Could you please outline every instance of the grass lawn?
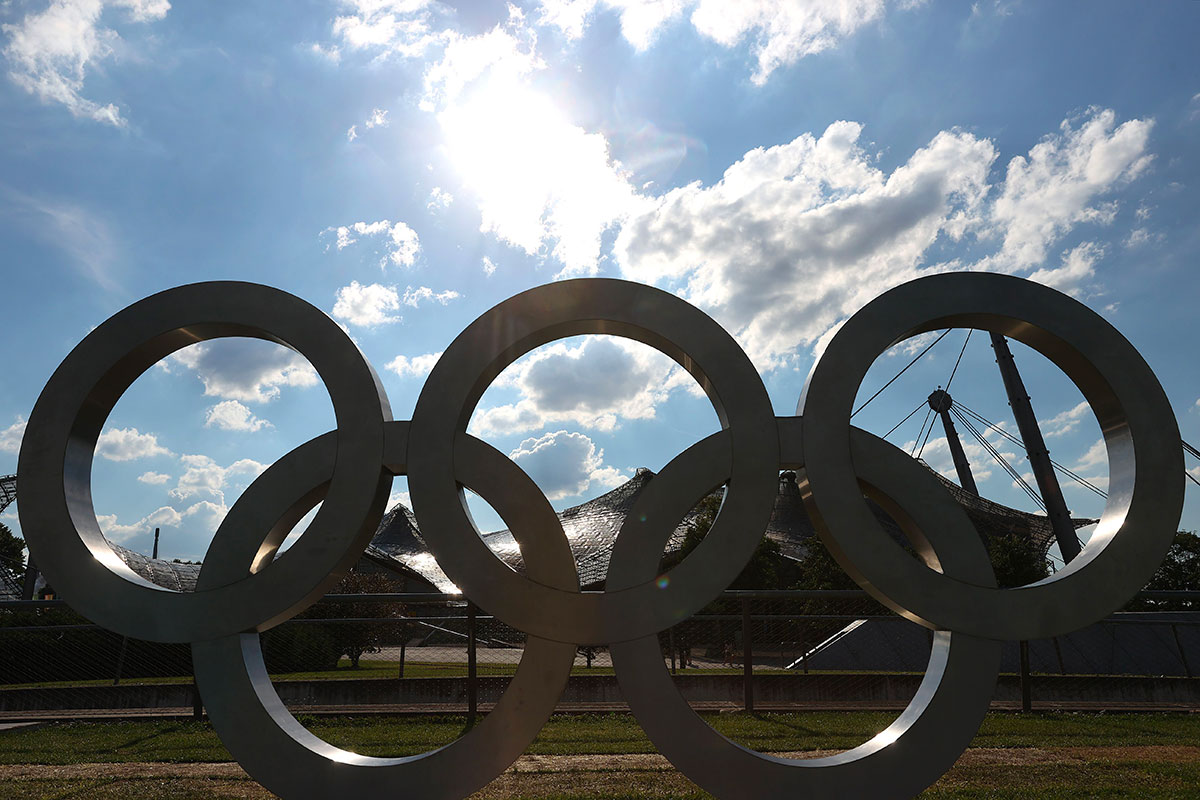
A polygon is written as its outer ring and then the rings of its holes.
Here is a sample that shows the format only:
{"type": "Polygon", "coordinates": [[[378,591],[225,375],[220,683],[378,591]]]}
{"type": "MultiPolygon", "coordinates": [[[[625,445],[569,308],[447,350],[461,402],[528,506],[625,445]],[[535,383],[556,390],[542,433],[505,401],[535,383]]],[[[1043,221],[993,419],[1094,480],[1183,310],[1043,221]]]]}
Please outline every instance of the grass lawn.
{"type": "MultiPolygon", "coordinates": [[[[989,714],[971,748],[958,765],[923,796],[934,798],[1200,798],[1200,714],[989,714]]],[[[266,798],[271,796],[226,762],[231,759],[207,723],[184,721],[66,723],[0,733],[0,766],[0,789],[0,799],[75,798],[266,798]]],[[[529,748],[528,754],[558,756],[567,764],[505,774],[476,797],[593,800],[608,798],[708,797],[679,774],[640,755],[654,751],[631,714],[556,715],[529,748]],[[610,754],[607,758],[580,759],[581,754],[610,754]]],[[[863,741],[893,721],[888,713],[820,713],[716,714],[706,717],[714,727],[744,745],[767,752],[849,748],[863,741]]],[[[369,755],[416,754],[446,743],[461,733],[466,719],[460,716],[398,717],[302,718],[316,734],[336,745],[369,755]]]]}

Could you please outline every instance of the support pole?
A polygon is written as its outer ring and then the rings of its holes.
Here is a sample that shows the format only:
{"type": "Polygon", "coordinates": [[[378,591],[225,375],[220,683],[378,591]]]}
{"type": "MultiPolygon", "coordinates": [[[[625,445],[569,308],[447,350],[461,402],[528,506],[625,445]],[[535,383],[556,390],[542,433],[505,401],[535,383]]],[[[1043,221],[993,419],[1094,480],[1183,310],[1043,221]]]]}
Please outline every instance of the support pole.
{"type": "Polygon", "coordinates": [[[930,394],[927,399],[930,408],[939,414],[950,450],[961,488],[976,496],[980,496],[956,429],[950,416],[949,412],[953,405],[952,397],[939,387],[936,391],[930,394]]]}
{"type": "Polygon", "coordinates": [[[752,713],[754,709],[753,690],[753,670],[752,659],[753,653],[751,627],[750,600],[744,597],[742,601],[742,623],[743,657],[744,707],[746,712],[752,713]]]}
{"type": "Polygon", "coordinates": [[[22,590],[22,600],[33,600],[34,596],[37,579],[39,575],[39,571],[32,557],[31,553],[27,561],[25,575],[22,590]]]}
{"type": "Polygon", "coordinates": [[[477,669],[476,654],[476,608],[473,603],[468,603],[468,610],[467,678],[468,700],[468,726],[473,725],[476,719],[478,704],[477,669]]]}
{"type": "Polygon", "coordinates": [[[1072,521],[1055,474],[1027,392],[1005,338],[1001,335],[992,332],[991,339],[1010,404],[1050,521],[1064,561],[1068,563],[1081,551],[1072,521]]]}
{"type": "Polygon", "coordinates": [[[152,558],[156,559],[158,558],[159,542],[160,532],[160,528],[156,527],[154,532],[153,549],[152,554],[152,558]]]}
{"type": "Polygon", "coordinates": [[[1031,681],[1028,642],[1023,640],[1019,642],[1020,670],[1020,681],[1022,712],[1027,713],[1031,713],[1031,681]]]}

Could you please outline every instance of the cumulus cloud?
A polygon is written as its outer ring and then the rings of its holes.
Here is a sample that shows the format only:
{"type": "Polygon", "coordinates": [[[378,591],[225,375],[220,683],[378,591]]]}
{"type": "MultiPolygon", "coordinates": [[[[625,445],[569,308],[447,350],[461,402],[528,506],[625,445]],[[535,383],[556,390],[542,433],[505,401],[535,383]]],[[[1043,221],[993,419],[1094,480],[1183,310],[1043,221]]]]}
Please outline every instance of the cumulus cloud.
{"type": "Polygon", "coordinates": [[[451,290],[436,292],[429,287],[423,286],[417,287],[407,286],[401,298],[401,304],[416,308],[423,302],[434,302],[444,306],[451,301],[461,296],[457,291],[451,290]]]}
{"type": "Polygon", "coordinates": [[[389,112],[385,109],[375,108],[364,124],[366,128],[383,127],[387,127],[389,123],[387,116],[389,112]]]}
{"type": "Polygon", "coordinates": [[[223,467],[210,457],[198,454],[185,454],[180,457],[180,461],[185,467],[185,472],[180,477],[175,488],[169,491],[170,496],[179,500],[184,500],[200,495],[207,495],[221,506],[224,506],[224,488],[234,480],[244,483],[250,482],[266,469],[268,465],[249,459],[240,459],[227,467],[223,467]]]}
{"type": "Polygon", "coordinates": [[[1107,464],[1107,450],[1105,445],[1103,439],[1097,439],[1095,443],[1091,446],[1072,468],[1073,471],[1081,473],[1098,466],[1102,466],[1107,464]]]}
{"type": "Polygon", "coordinates": [[[124,429],[110,428],[99,436],[95,454],[112,461],[127,461],[173,454],[168,449],[158,444],[156,436],[150,433],[142,433],[133,427],[124,429]]]}
{"type": "Polygon", "coordinates": [[[685,297],[711,312],[740,338],[760,367],[776,365],[802,345],[812,346],[833,325],[885,289],[918,276],[927,249],[941,236],[960,238],[978,215],[988,188],[986,178],[997,152],[991,143],[963,132],[941,132],[889,175],[872,166],[872,157],[858,144],[862,125],[844,121],[831,124],[819,138],[807,133],[784,145],[752,150],[728,169],[717,184],[706,188],[696,183],[667,192],[650,210],[630,220],[618,235],[615,251],[625,276],[644,282],[665,282],[681,286],[685,297]]]}
{"type": "Polygon", "coordinates": [[[316,385],[318,381],[316,372],[304,357],[294,351],[273,343],[254,339],[230,338],[214,340],[193,345],[178,351],[168,359],[168,369],[178,364],[195,372],[204,385],[204,394],[245,403],[265,403],[278,397],[282,387],[307,387],[316,385]]]}
{"type": "Polygon", "coordinates": [[[422,377],[428,374],[441,356],[443,352],[429,353],[411,357],[399,355],[386,364],[384,368],[402,377],[422,377]]]}
{"type": "MultiPolygon", "coordinates": [[[[341,41],[341,46],[353,51],[373,51],[381,58],[392,56],[407,58],[420,57],[431,46],[443,40],[445,31],[433,29],[433,13],[439,5],[429,0],[348,0],[340,3],[346,13],[335,18],[332,24],[332,34],[341,41]]],[[[341,47],[322,48],[326,54],[333,54],[336,61],[341,59],[341,47]]]]}
{"type": "MultiPolygon", "coordinates": [[[[933,439],[929,439],[921,451],[921,458],[933,469],[948,479],[958,482],[958,473],[953,463],[953,459],[947,439],[943,436],[933,439]]],[[[992,456],[980,444],[964,441],[961,443],[971,469],[972,475],[977,483],[982,483],[991,477],[997,464],[992,456]]],[[[1017,457],[1015,453],[1002,451],[1001,454],[1009,464],[1015,464],[1017,457]]],[[[901,449],[910,452],[915,450],[917,443],[912,440],[902,445],[901,449]]]]}
{"type": "Polygon", "coordinates": [[[1000,252],[980,266],[1012,272],[1043,264],[1049,248],[1074,226],[1086,222],[1109,224],[1115,217],[1116,203],[1099,201],[1103,195],[1143,174],[1153,159],[1146,152],[1153,121],[1136,119],[1117,125],[1115,112],[1105,109],[1090,109],[1083,118],[1064,120],[1057,134],[1048,135],[1025,155],[1010,160],[1003,187],[992,208],[991,222],[1004,239],[1000,252]]]}
{"type": "Polygon", "coordinates": [[[230,431],[253,432],[266,428],[274,427],[269,421],[256,417],[249,408],[236,400],[225,400],[209,408],[206,414],[205,426],[230,431]]]}
{"type": "MultiPolygon", "coordinates": [[[[690,21],[698,33],[727,48],[736,47],[748,41],[758,66],[751,79],[757,85],[765,84],[774,70],[830,48],[865,25],[881,18],[885,4],[882,0],[790,0],[781,3],[768,0],[665,0],[649,3],[638,0],[541,0],[540,22],[558,27],[571,39],[580,38],[597,10],[614,10],[619,16],[622,34],[637,50],[645,50],[653,44],[661,28],[680,18],[690,9],[690,21]]],[[[916,5],[908,2],[901,7],[916,5]]]]}
{"type": "Polygon", "coordinates": [[[409,267],[413,265],[420,250],[419,238],[415,231],[403,222],[393,223],[386,219],[373,222],[356,222],[346,226],[328,227],[320,235],[335,234],[335,246],[339,252],[358,241],[358,237],[382,237],[384,249],[379,262],[381,269],[385,269],[389,264],[405,267],[409,267]]]}
{"type": "Polygon", "coordinates": [[[135,523],[129,524],[120,524],[116,515],[97,515],[97,520],[105,537],[111,541],[119,543],[126,541],[136,535],[149,532],[155,527],[177,527],[181,524],[183,517],[178,511],[168,506],[163,506],[147,515],[135,523]]]}
{"type": "Polygon", "coordinates": [[[957,242],[980,249],[978,268],[1015,272],[1037,270],[1029,276],[1073,293],[1092,276],[1105,247],[1086,241],[1063,254],[1059,266],[1044,267],[1049,248],[1081,222],[1101,222],[1115,214],[1116,203],[1101,198],[1143,172],[1150,158],[1144,153],[1150,122],[1136,120],[1117,126],[1112,111],[1093,110],[1083,122],[1065,121],[1060,131],[1035,145],[1027,158],[1012,159],[998,194],[988,180],[997,152],[992,142],[958,130],[940,132],[889,174],[875,167],[873,155],[860,145],[862,125],[847,121],[834,122],[819,137],[806,133],[785,144],[749,151],[711,187],[695,183],[672,190],[623,224],[613,251],[626,278],[667,285],[711,313],[739,338],[761,369],[786,364],[799,348],[818,348],[840,321],[886,289],[924,274],[964,268],[961,262],[939,263],[929,257],[936,242],[957,242]]]}
{"type": "Polygon", "coordinates": [[[528,75],[546,66],[536,54],[536,37],[519,13],[487,33],[476,36],[452,35],[441,59],[426,69],[423,108],[436,113],[451,160],[461,172],[464,186],[476,198],[481,214],[481,229],[532,255],[546,249],[565,266],[560,275],[595,274],[603,233],[640,204],[623,167],[612,159],[606,138],[571,123],[552,100],[531,87],[528,75]]]}
{"type": "Polygon", "coordinates": [[[616,486],[629,479],[618,470],[603,465],[603,451],[597,448],[590,438],[580,433],[561,430],[525,440],[508,455],[537,483],[550,501],[576,496],[590,489],[609,488],[616,486]]]}
{"type": "Polygon", "coordinates": [[[399,309],[400,299],[395,288],[378,284],[362,285],[353,280],[350,285],[338,290],[332,313],[334,317],[356,326],[373,327],[383,324],[399,321],[402,317],[388,313],[399,309]]]}
{"type": "MultiPolygon", "coordinates": [[[[358,138],[357,127],[356,125],[352,125],[347,131],[347,137],[348,141],[353,141],[358,138]]],[[[340,245],[338,249],[341,249],[340,245]]]]}
{"type": "Polygon", "coordinates": [[[150,471],[138,476],[137,481],[150,485],[162,485],[168,482],[171,477],[169,474],[150,471]]]}
{"type": "Polygon", "coordinates": [[[1045,437],[1059,437],[1075,431],[1083,420],[1087,418],[1090,411],[1090,405],[1084,400],[1074,407],[1062,412],[1047,420],[1039,420],[1039,426],[1045,437]]]}
{"type": "Polygon", "coordinates": [[[481,261],[481,267],[486,276],[490,276],[495,273],[497,266],[493,260],[487,256],[484,256],[481,261]]]}
{"type": "Polygon", "coordinates": [[[664,402],[673,389],[693,383],[666,355],[623,339],[608,337],[588,337],[574,347],[562,341],[541,349],[510,367],[497,381],[497,385],[514,387],[521,393],[518,402],[481,409],[472,418],[471,429],[481,435],[518,433],[570,422],[593,430],[612,431],[625,419],[654,419],[657,406],[664,402]]]}
{"type": "Polygon", "coordinates": [[[440,209],[444,209],[448,207],[453,203],[454,197],[450,192],[446,191],[439,187],[434,187],[431,192],[427,205],[430,210],[440,209]]]}
{"type": "Polygon", "coordinates": [[[27,422],[24,417],[18,415],[15,422],[0,432],[0,452],[11,453],[18,453],[19,451],[24,432],[27,426],[27,422]]]}
{"type": "Polygon", "coordinates": [[[122,9],[126,20],[138,23],[151,22],[165,18],[171,4],[164,0],[55,0],[43,12],[27,14],[19,23],[0,26],[9,38],[3,52],[10,67],[9,76],[17,85],[46,102],[62,103],[73,115],[121,127],[127,123],[114,103],[100,104],[81,95],[87,74],[99,62],[114,56],[124,44],[116,29],[100,24],[106,8],[122,9]]]}

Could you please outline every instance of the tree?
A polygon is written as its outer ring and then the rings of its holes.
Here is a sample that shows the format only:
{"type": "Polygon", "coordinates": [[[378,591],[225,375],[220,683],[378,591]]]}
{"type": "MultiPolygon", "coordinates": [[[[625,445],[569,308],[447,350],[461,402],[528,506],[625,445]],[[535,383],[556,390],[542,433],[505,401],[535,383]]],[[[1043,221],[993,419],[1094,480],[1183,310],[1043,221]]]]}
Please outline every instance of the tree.
{"type": "Polygon", "coordinates": [[[987,547],[998,585],[1004,588],[1021,586],[1036,582],[1048,576],[1049,572],[1049,565],[1040,548],[1031,538],[1014,533],[1010,533],[1000,536],[995,536],[987,538],[987,547]]]}
{"type": "Polygon", "coordinates": [[[24,574],[25,566],[25,560],[24,556],[25,542],[22,538],[15,535],[7,525],[0,523],[0,566],[6,569],[14,576],[19,577],[24,574]]]}
{"type": "MultiPolygon", "coordinates": [[[[1149,590],[1185,590],[1196,591],[1200,590],[1200,537],[1194,532],[1180,531],[1176,535],[1161,565],[1144,589],[1149,590]]],[[[1193,610],[1200,607],[1200,603],[1189,601],[1136,599],[1127,606],[1128,610],[1193,610]]]]}
{"type": "MultiPolygon", "coordinates": [[[[335,607],[339,615],[352,619],[378,618],[381,622],[348,622],[331,624],[328,629],[340,654],[345,654],[350,660],[352,669],[358,669],[361,656],[365,653],[378,652],[385,637],[396,628],[385,621],[396,617],[396,606],[388,603],[351,602],[325,607],[326,612],[335,607]]],[[[357,594],[388,593],[394,590],[392,580],[380,573],[365,573],[352,568],[334,590],[334,594],[357,594]]]]}

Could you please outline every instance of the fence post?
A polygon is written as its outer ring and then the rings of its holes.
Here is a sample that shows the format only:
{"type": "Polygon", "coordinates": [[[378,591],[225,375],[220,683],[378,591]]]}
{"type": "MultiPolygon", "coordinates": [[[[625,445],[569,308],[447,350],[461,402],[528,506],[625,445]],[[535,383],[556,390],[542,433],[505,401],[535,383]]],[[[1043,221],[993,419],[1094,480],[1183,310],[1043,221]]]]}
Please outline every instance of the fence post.
{"type": "Polygon", "coordinates": [[[674,632],[674,627],[668,628],[668,642],[670,653],[671,673],[673,675],[677,674],[677,667],[676,650],[674,632]]]}
{"type": "Polygon", "coordinates": [[[1172,623],[1171,628],[1175,642],[1179,651],[1180,656],[1185,672],[1186,677],[1192,678],[1193,674],[1180,639],[1176,625],[1172,623]]]}
{"type": "Polygon", "coordinates": [[[114,686],[118,685],[122,675],[123,667],[127,649],[128,637],[122,637],[122,641],[117,660],[113,682],[114,686]]]}
{"type": "Polygon", "coordinates": [[[750,598],[742,597],[742,623],[743,657],[744,707],[747,712],[754,712],[752,679],[753,679],[751,626],[750,605],[750,598]]]}
{"type": "Polygon", "coordinates": [[[476,631],[476,608],[473,603],[468,603],[468,616],[467,623],[468,627],[467,678],[468,704],[468,725],[474,724],[477,712],[478,701],[477,692],[476,631]]]}
{"type": "Polygon", "coordinates": [[[1031,698],[1030,671],[1028,641],[1023,640],[1019,642],[1020,668],[1020,681],[1022,712],[1029,713],[1031,710],[1031,698]]]}

